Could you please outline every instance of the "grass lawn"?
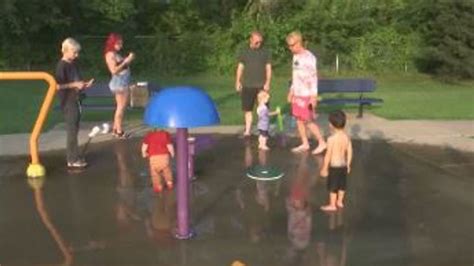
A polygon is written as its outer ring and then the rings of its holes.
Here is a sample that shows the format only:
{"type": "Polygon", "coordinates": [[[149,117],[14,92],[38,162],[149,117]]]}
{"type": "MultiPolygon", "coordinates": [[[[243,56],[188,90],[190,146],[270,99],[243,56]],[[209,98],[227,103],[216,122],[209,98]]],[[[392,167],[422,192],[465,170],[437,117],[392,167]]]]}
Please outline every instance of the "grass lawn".
{"type": "MultiPolygon", "coordinates": [[[[474,81],[452,84],[447,84],[419,74],[407,74],[398,76],[389,76],[373,77],[377,82],[377,89],[371,96],[384,99],[383,105],[367,108],[370,112],[388,119],[446,119],[451,120],[474,119],[474,81]]],[[[187,78],[175,78],[162,80],[162,84],[186,84],[195,85],[206,89],[217,103],[224,124],[241,124],[240,102],[238,96],[233,88],[234,81],[233,77],[224,77],[204,75],[187,78]]],[[[273,108],[277,105],[286,106],[287,86],[289,75],[278,75],[273,80],[271,101],[273,108]]],[[[341,106],[340,108],[350,112],[357,112],[357,106],[341,106]]],[[[322,112],[336,108],[320,106],[322,112]]],[[[326,94],[322,97],[332,97],[326,94]]]]}
{"type": "Polygon", "coordinates": [[[379,108],[375,108],[371,111],[377,115],[390,119],[426,119],[451,120],[474,119],[474,81],[452,84],[448,84],[437,81],[427,77],[417,75],[415,76],[393,77],[381,78],[377,80],[377,90],[373,95],[384,99],[384,104],[379,108]]]}
{"type": "MultiPolygon", "coordinates": [[[[464,82],[456,84],[448,84],[437,81],[429,77],[417,74],[409,74],[405,75],[374,77],[377,81],[377,89],[373,96],[384,99],[384,103],[379,107],[367,108],[372,112],[380,116],[390,119],[474,119],[474,81],[464,82]]],[[[0,134],[5,134],[23,132],[30,132],[35,120],[46,90],[46,84],[42,82],[28,81],[0,81],[0,89],[2,93],[0,100],[0,134]]],[[[189,85],[201,87],[206,90],[217,103],[223,124],[241,124],[242,117],[239,98],[234,89],[234,78],[230,76],[223,76],[206,74],[189,77],[161,78],[155,81],[164,86],[173,85],[189,85]]],[[[288,74],[276,74],[272,86],[272,97],[271,102],[273,107],[279,105],[285,108],[286,104],[287,83],[289,78],[288,74]]],[[[112,119],[112,111],[86,111],[82,120],[91,121],[103,121],[112,119]]],[[[63,120],[59,111],[51,111],[44,129],[46,129],[63,120]]],[[[127,119],[141,119],[142,111],[135,110],[127,113],[127,119]]],[[[343,106],[343,110],[356,112],[356,107],[343,106]]],[[[326,108],[320,108],[323,112],[329,110],[326,108]]]]}
{"type": "MultiPolygon", "coordinates": [[[[0,103],[0,134],[16,133],[21,132],[31,132],[33,126],[39,112],[39,110],[46,92],[47,84],[43,82],[31,81],[0,81],[0,88],[1,92],[0,103]]],[[[45,126],[48,128],[62,119],[58,112],[50,112],[45,126]]]]}

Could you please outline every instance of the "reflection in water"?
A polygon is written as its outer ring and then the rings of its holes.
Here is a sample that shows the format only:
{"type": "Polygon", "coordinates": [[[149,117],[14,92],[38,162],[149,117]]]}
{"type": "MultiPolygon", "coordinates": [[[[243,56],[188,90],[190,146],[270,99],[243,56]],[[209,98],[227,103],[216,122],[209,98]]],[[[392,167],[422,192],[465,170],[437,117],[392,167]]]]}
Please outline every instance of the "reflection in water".
{"type": "MultiPolygon", "coordinates": [[[[250,168],[254,163],[254,157],[252,151],[251,141],[247,139],[246,139],[244,143],[244,161],[243,163],[245,168],[250,168]]],[[[268,158],[267,158],[270,151],[265,151],[258,149],[257,151],[258,159],[257,163],[262,166],[266,166],[268,163],[268,158]]]]}
{"type": "Polygon", "coordinates": [[[268,214],[270,207],[270,202],[268,198],[267,190],[264,184],[257,185],[249,188],[255,191],[251,192],[252,197],[242,197],[243,193],[239,189],[237,192],[237,200],[242,213],[245,228],[246,228],[249,238],[252,243],[256,243],[261,241],[261,239],[265,237],[265,229],[270,222],[268,214]]]}
{"type": "Polygon", "coordinates": [[[253,158],[251,146],[250,140],[248,140],[246,139],[244,143],[244,166],[245,168],[249,168],[252,166],[253,162],[253,158]]]}
{"type": "Polygon", "coordinates": [[[151,199],[151,204],[149,205],[148,214],[145,219],[145,223],[147,236],[158,244],[162,247],[168,247],[172,246],[176,244],[176,239],[172,236],[172,232],[175,226],[175,213],[176,203],[175,194],[170,192],[165,192],[158,196],[154,195],[151,199]]]}
{"type": "Polygon", "coordinates": [[[312,223],[312,210],[309,199],[311,193],[312,179],[310,175],[308,164],[308,153],[303,153],[298,156],[300,156],[297,167],[293,176],[291,176],[289,194],[286,200],[287,217],[288,221],[287,222],[288,238],[290,242],[290,246],[288,252],[288,259],[291,264],[295,265],[303,259],[303,252],[309,245],[311,241],[312,223]]]}
{"type": "Polygon", "coordinates": [[[64,262],[61,263],[64,265],[71,265],[73,261],[73,255],[64,239],[61,234],[51,220],[44,202],[44,200],[42,188],[44,184],[44,178],[37,178],[35,179],[28,179],[29,185],[33,188],[35,201],[36,209],[43,223],[52,237],[56,243],[62,254],[64,258],[64,262]]]}
{"type": "Polygon", "coordinates": [[[137,193],[135,189],[136,180],[136,176],[132,174],[128,166],[131,158],[127,158],[127,154],[130,154],[127,144],[124,142],[117,142],[114,146],[114,150],[116,158],[117,172],[117,185],[116,189],[118,196],[118,200],[116,201],[115,212],[118,226],[122,229],[126,229],[132,226],[133,221],[138,221],[140,218],[136,209],[137,193]]]}
{"type": "Polygon", "coordinates": [[[324,156],[322,155],[318,155],[320,156],[312,156],[314,159],[316,165],[315,176],[314,182],[315,182],[314,186],[317,186],[321,184],[325,186],[323,187],[326,187],[326,178],[319,175],[321,167],[322,167],[324,160],[324,156]]]}
{"type": "Polygon", "coordinates": [[[172,231],[175,225],[175,204],[176,206],[175,194],[171,191],[164,192],[158,195],[152,192],[150,184],[150,179],[148,175],[133,174],[129,166],[131,161],[144,162],[138,156],[139,150],[130,152],[128,146],[125,142],[117,142],[114,147],[117,163],[117,189],[118,198],[115,210],[117,222],[119,229],[122,233],[131,232],[141,228],[147,238],[162,246],[166,246],[174,242],[172,235],[172,231]]]}
{"type": "Polygon", "coordinates": [[[328,219],[325,231],[321,241],[317,243],[317,251],[320,258],[320,262],[321,266],[346,266],[346,252],[347,254],[346,245],[346,235],[344,231],[343,216],[343,212],[341,209],[340,211],[328,213],[326,215],[328,219]]]}
{"type": "MultiPolygon", "coordinates": [[[[266,235],[268,230],[267,230],[271,223],[271,217],[270,213],[271,207],[271,197],[279,195],[279,181],[255,181],[248,179],[250,183],[246,182],[242,185],[237,187],[236,192],[236,200],[242,215],[245,229],[247,231],[249,238],[252,243],[259,243],[266,235]]],[[[246,168],[250,168],[254,163],[254,157],[253,155],[250,141],[246,139],[244,147],[244,159],[243,163],[246,168]]],[[[268,162],[268,151],[258,150],[258,164],[262,166],[266,166],[268,162]]],[[[244,180],[247,180],[247,176],[243,176],[244,180]]]]}
{"type": "MultiPolygon", "coordinates": [[[[266,153],[257,153],[255,144],[251,149],[233,136],[219,136],[221,142],[213,149],[201,154],[197,159],[202,168],[202,179],[195,182],[194,186],[204,186],[199,197],[193,197],[198,224],[210,231],[198,230],[197,237],[189,241],[175,241],[172,246],[166,231],[174,228],[174,198],[172,193],[157,197],[145,183],[149,181],[148,176],[139,176],[146,162],[139,157],[138,140],[127,140],[127,147],[115,147],[117,141],[98,144],[93,154],[97,162],[78,175],[65,175],[64,165],[56,162],[60,154],[44,156],[51,167],[45,188],[38,187],[33,191],[25,187],[23,173],[2,176],[2,190],[0,203],[0,264],[7,265],[57,264],[94,265],[228,265],[237,260],[249,265],[301,266],[334,265],[472,265],[471,216],[465,211],[473,207],[467,189],[472,182],[442,173],[436,168],[412,161],[413,157],[398,152],[398,145],[374,142],[355,142],[355,148],[359,156],[353,168],[355,178],[351,179],[350,208],[345,208],[343,212],[325,213],[316,208],[326,200],[326,179],[318,177],[318,156],[295,154],[278,147],[266,153]],[[244,166],[265,162],[285,170],[285,176],[281,180],[280,197],[275,181],[257,183],[244,175],[244,166]],[[449,216],[439,220],[437,212],[413,207],[408,212],[404,206],[423,206],[427,203],[435,209],[449,210],[449,216]],[[411,180],[408,188],[399,186],[404,179],[411,180]],[[449,197],[460,191],[458,200],[449,197]],[[434,183],[426,186],[427,175],[434,183]],[[451,245],[439,245],[448,239],[451,245]],[[446,189],[447,181],[455,187],[446,189]],[[125,227],[118,227],[118,219],[125,227]]],[[[433,156],[448,163],[457,163],[450,157],[444,157],[436,150],[433,156]]],[[[424,147],[413,147],[416,152],[426,156],[424,147]]],[[[473,167],[464,167],[463,171],[469,171],[473,167]]]]}

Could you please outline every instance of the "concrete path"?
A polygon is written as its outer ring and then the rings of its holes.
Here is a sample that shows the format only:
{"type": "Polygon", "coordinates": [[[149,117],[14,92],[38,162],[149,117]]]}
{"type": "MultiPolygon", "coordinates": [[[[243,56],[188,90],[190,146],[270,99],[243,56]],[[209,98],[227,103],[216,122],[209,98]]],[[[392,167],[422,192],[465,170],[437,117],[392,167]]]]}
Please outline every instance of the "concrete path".
{"type": "MultiPolygon", "coordinates": [[[[474,152],[474,120],[468,120],[447,121],[441,120],[387,120],[368,113],[366,113],[363,118],[356,118],[354,114],[349,114],[347,127],[347,132],[351,135],[353,139],[361,139],[365,140],[374,139],[379,139],[391,142],[409,143],[425,145],[432,145],[464,151],[470,152],[474,152]]],[[[0,156],[9,155],[25,155],[29,154],[29,138],[30,134],[12,134],[8,135],[0,135],[0,156]]],[[[40,138],[39,145],[40,152],[63,149],[65,148],[65,137],[64,124],[59,124],[54,128],[42,134],[40,138]]],[[[242,126],[215,126],[213,127],[206,127],[190,130],[190,133],[210,133],[233,134],[241,134],[242,130],[242,126]]],[[[140,123],[141,121],[130,121],[126,124],[125,128],[135,136],[141,136],[150,129],[140,123]]],[[[87,142],[89,133],[93,126],[102,124],[89,122],[81,124],[79,139],[81,145],[87,142]]],[[[318,116],[318,122],[322,127],[324,132],[328,133],[327,115],[318,116]]],[[[106,135],[98,135],[91,142],[99,142],[109,140],[113,138],[110,133],[106,135]]],[[[295,134],[292,129],[290,134],[295,134]]]]}

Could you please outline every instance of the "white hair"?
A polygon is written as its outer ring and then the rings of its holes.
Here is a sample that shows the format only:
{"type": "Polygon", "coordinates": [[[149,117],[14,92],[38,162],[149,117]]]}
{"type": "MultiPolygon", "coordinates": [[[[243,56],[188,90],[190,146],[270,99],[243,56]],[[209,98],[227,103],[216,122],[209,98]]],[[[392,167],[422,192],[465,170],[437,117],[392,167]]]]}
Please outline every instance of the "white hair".
{"type": "Polygon", "coordinates": [[[297,42],[300,42],[301,43],[303,39],[301,32],[297,31],[294,31],[289,34],[288,34],[286,39],[287,41],[291,39],[292,39],[297,42]]]}
{"type": "Polygon", "coordinates": [[[76,51],[80,51],[81,47],[79,43],[74,39],[70,37],[68,38],[67,38],[62,42],[62,46],[61,50],[63,53],[72,49],[76,51]]]}

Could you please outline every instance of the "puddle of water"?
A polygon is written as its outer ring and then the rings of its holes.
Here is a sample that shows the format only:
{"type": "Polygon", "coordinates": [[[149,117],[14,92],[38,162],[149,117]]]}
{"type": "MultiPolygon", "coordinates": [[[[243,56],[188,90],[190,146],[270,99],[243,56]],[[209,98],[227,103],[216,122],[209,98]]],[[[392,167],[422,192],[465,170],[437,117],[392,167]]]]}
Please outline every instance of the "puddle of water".
{"type": "Polygon", "coordinates": [[[349,179],[345,210],[326,214],[318,209],[327,202],[326,180],[318,175],[322,157],[308,154],[292,154],[288,145],[296,144],[294,138],[284,142],[274,138],[271,152],[257,151],[257,139],[246,142],[233,136],[197,136],[195,166],[197,178],[191,185],[191,224],[197,237],[183,242],[172,237],[176,224],[176,197],[173,191],[157,195],[151,190],[146,161],[140,157],[140,139],[93,144],[89,147],[88,158],[90,165],[85,171],[70,173],[65,170],[62,151],[42,155],[48,174],[44,180],[28,185],[23,174],[25,163],[21,158],[0,158],[0,165],[10,165],[11,170],[1,178],[0,209],[0,263],[27,264],[47,264],[72,263],[82,265],[94,264],[213,265],[228,265],[237,260],[250,265],[360,265],[472,265],[473,221],[472,210],[474,203],[471,196],[473,181],[462,173],[472,172],[472,164],[458,162],[470,162],[473,155],[414,146],[393,145],[382,142],[354,142],[354,164],[349,179]],[[278,167],[286,174],[281,179],[272,181],[252,180],[246,176],[246,169],[255,164],[278,167]],[[410,157],[407,151],[430,161],[460,168],[456,173],[460,178],[410,157]]]}

